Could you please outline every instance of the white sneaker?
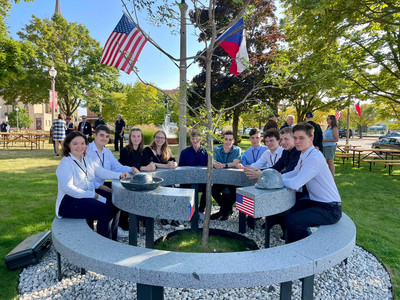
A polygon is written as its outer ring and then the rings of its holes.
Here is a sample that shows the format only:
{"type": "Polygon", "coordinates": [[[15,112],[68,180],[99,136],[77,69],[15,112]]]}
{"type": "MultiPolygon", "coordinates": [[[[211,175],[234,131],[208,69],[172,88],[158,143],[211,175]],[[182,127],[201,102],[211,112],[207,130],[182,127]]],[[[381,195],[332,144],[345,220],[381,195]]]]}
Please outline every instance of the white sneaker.
{"type": "Polygon", "coordinates": [[[118,228],[117,236],[121,238],[124,238],[129,237],[129,231],[126,231],[119,227],[118,228]]]}
{"type": "Polygon", "coordinates": [[[202,221],[204,221],[205,215],[203,212],[199,212],[198,217],[199,215],[199,220],[202,221]]]}

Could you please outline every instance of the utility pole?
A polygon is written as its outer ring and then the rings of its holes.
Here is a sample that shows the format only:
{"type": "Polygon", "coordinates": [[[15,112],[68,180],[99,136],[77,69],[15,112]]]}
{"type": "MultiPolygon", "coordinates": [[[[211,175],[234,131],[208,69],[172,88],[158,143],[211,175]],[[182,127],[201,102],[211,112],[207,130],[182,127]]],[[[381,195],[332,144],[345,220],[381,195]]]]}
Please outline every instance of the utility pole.
{"type": "Polygon", "coordinates": [[[186,29],[186,17],[188,6],[185,2],[185,0],[181,0],[180,9],[181,14],[180,27],[180,63],[179,67],[180,71],[180,82],[179,115],[179,153],[186,148],[186,133],[187,121],[186,117],[187,113],[187,109],[186,105],[187,101],[187,88],[186,84],[187,76],[187,64],[186,60],[187,54],[187,47],[186,42],[187,38],[186,29]]]}

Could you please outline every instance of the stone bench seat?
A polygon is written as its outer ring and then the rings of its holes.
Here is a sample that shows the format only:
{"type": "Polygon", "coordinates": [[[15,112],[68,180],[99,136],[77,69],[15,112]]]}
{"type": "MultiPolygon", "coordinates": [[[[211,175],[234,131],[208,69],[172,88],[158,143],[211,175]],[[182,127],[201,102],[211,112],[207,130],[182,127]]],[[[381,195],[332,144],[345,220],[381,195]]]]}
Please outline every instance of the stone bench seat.
{"type": "MultiPolygon", "coordinates": [[[[308,279],[308,295],[304,299],[312,299],[313,275],[328,269],[350,256],[355,245],[356,231],[355,225],[347,215],[343,214],[342,218],[337,224],[322,226],[310,236],[297,242],[277,247],[252,251],[227,253],[193,253],[171,252],[132,246],[107,239],[99,235],[90,229],[85,220],[79,219],[56,218],[52,225],[52,236],[54,246],[58,253],[77,266],[111,277],[156,287],[169,287],[203,289],[218,288],[234,288],[262,286],[281,283],[281,299],[290,299],[291,289],[291,281],[298,279],[308,279]],[[288,297],[283,296],[282,284],[286,285],[285,294],[289,293],[288,297]]],[[[138,299],[147,299],[142,296],[138,293],[138,299]]]]}

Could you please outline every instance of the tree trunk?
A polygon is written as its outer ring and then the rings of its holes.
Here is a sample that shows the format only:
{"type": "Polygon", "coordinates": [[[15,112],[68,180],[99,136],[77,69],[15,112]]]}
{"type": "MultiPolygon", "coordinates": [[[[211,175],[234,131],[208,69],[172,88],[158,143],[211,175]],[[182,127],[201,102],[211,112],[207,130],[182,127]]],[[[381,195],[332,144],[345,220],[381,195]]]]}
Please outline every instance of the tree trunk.
{"type": "Polygon", "coordinates": [[[207,125],[208,129],[207,134],[208,161],[207,170],[206,197],[206,206],[205,217],[203,223],[202,242],[202,246],[205,247],[208,245],[209,231],[209,225],[211,213],[212,202],[211,193],[212,189],[213,167],[213,139],[211,134],[213,127],[213,123],[211,101],[211,69],[212,55],[216,37],[216,26],[214,20],[214,8],[213,1],[210,1],[209,10],[208,12],[210,21],[212,34],[210,43],[206,49],[206,57],[205,61],[206,67],[206,99],[207,121],[207,125]]]}
{"type": "Polygon", "coordinates": [[[242,107],[238,106],[234,109],[233,115],[232,126],[233,136],[234,134],[235,145],[237,145],[238,137],[238,128],[239,118],[241,110],[241,108],[242,107]]]}

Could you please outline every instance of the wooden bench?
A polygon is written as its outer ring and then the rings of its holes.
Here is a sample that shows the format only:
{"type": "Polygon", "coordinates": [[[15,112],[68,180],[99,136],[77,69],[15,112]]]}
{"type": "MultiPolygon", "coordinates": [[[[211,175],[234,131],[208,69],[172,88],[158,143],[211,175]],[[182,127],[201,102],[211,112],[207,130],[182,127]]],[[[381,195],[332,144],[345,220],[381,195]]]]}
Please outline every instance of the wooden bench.
{"type": "Polygon", "coordinates": [[[342,160],[342,164],[344,165],[346,159],[347,161],[349,158],[353,158],[353,154],[349,153],[341,152],[335,152],[335,158],[341,158],[342,160]]]}
{"type": "Polygon", "coordinates": [[[387,166],[388,166],[389,174],[390,176],[391,174],[391,173],[393,166],[400,166],[400,161],[396,161],[398,162],[385,162],[384,165],[387,166]]]}
{"type": "Polygon", "coordinates": [[[220,288],[241,288],[267,285],[280,283],[280,300],[291,299],[292,281],[298,279],[302,280],[302,299],[313,299],[314,274],[324,271],[338,264],[350,256],[355,246],[356,230],[354,222],[344,213],[338,224],[322,226],[314,233],[308,237],[299,241],[281,246],[253,251],[226,253],[195,253],[171,252],[128,245],[107,239],[92,231],[87,224],[86,220],[80,219],[55,218],[52,225],[52,237],[54,246],[57,251],[59,279],[61,279],[61,255],[75,265],[107,276],[137,283],[137,300],[144,300],[151,299],[158,300],[163,299],[163,286],[183,288],[205,289],[220,288]]]}
{"type": "MultiPolygon", "coordinates": [[[[380,158],[375,158],[377,159],[362,159],[361,162],[365,162],[369,163],[369,170],[370,172],[372,168],[372,164],[379,163],[381,163],[386,166],[388,162],[388,164],[393,164],[400,163],[400,160],[384,160],[380,158]]],[[[390,171],[392,170],[389,170],[389,174],[390,176],[390,171]]]]}

